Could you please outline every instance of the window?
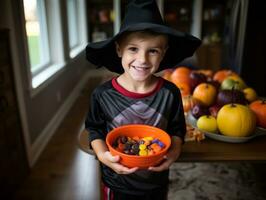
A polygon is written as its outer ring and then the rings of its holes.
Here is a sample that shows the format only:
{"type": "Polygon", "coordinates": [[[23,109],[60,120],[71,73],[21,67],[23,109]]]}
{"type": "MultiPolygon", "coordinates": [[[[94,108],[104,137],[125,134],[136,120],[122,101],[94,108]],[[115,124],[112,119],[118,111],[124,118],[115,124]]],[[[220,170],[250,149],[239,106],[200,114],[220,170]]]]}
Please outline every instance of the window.
{"type": "Polygon", "coordinates": [[[77,1],[75,0],[68,0],[67,6],[68,24],[69,42],[70,49],[72,49],[78,45],[78,24],[77,7],[77,1]]]}
{"type": "Polygon", "coordinates": [[[41,0],[24,0],[24,6],[26,26],[27,39],[29,52],[30,62],[31,68],[31,72],[33,76],[37,74],[48,64],[50,60],[49,49],[46,18],[45,7],[44,2],[41,0]]]}
{"type": "Polygon", "coordinates": [[[47,80],[54,76],[60,70],[72,59],[84,50],[87,43],[87,41],[86,5],[85,0],[66,0],[67,6],[65,11],[61,9],[65,7],[61,5],[63,1],[45,0],[23,0],[26,32],[27,39],[29,60],[30,66],[28,70],[31,78],[31,88],[34,89],[40,86],[40,85],[45,86],[48,81],[47,80]],[[67,19],[67,27],[64,27],[65,23],[63,23],[65,18],[67,19]],[[69,38],[67,42],[65,38],[69,38]]]}
{"type": "Polygon", "coordinates": [[[86,21],[85,5],[85,1],[83,0],[67,0],[67,10],[68,28],[69,48],[69,54],[71,58],[75,57],[80,51],[84,49],[87,42],[87,38],[86,21]]]}

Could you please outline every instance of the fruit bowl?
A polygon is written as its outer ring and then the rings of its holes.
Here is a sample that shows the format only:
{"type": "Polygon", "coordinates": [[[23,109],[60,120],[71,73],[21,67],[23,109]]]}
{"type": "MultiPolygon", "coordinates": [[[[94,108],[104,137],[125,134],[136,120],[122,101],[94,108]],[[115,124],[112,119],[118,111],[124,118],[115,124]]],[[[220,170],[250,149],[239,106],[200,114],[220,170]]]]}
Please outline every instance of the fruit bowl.
{"type": "Polygon", "coordinates": [[[108,133],[106,139],[106,143],[109,149],[109,150],[113,156],[118,155],[120,156],[120,162],[121,164],[130,168],[135,167],[139,167],[140,169],[144,169],[149,167],[151,166],[155,166],[160,163],[163,159],[164,156],[167,152],[171,144],[171,139],[169,135],[164,131],[158,128],[151,126],[147,125],[134,124],[130,125],[125,125],[114,129],[108,133]],[[160,151],[152,155],[138,156],[140,155],[129,155],[121,152],[117,150],[112,146],[116,140],[119,136],[124,136],[132,138],[135,137],[143,138],[146,137],[151,137],[159,140],[165,145],[163,149],[160,151]]]}
{"type": "Polygon", "coordinates": [[[266,134],[266,128],[264,128],[257,126],[255,131],[258,133],[265,134],[266,134]]]}
{"type": "MultiPolygon", "coordinates": [[[[256,127],[256,128],[253,134],[250,135],[245,137],[235,137],[223,135],[218,132],[210,132],[202,131],[205,135],[206,137],[219,141],[231,143],[243,143],[248,141],[254,138],[259,136],[266,135],[266,131],[263,131],[263,128],[256,127]]],[[[187,116],[187,123],[189,123],[192,127],[197,128],[197,119],[189,112],[187,116]]]]}

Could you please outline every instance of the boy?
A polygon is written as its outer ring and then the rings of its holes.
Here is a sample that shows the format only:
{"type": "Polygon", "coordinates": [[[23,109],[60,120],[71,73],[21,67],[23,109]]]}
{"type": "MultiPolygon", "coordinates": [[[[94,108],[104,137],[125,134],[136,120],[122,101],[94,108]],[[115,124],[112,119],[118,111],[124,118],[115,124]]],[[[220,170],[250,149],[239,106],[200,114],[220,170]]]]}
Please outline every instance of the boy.
{"type": "Polygon", "coordinates": [[[167,190],[169,170],[170,165],[179,157],[186,129],[181,97],[179,89],[173,84],[153,74],[167,68],[173,67],[185,58],[193,55],[193,53],[200,44],[200,41],[192,36],[176,31],[164,25],[155,0],[143,1],[134,0],[128,6],[127,12],[119,33],[115,36],[105,41],[87,45],[87,59],[92,63],[98,66],[104,66],[110,70],[121,74],[120,75],[105,83],[97,87],[92,94],[90,110],[85,123],[86,128],[90,134],[90,143],[98,158],[101,163],[102,177],[105,194],[114,199],[127,199],[127,200],[140,198],[145,199],[162,200],[167,198],[167,190]],[[157,166],[150,167],[146,170],[139,170],[137,167],[133,168],[127,168],[119,163],[119,157],[111,155],[105,143],[105,138],[108,132],[114,128],[127,124],[146,124],[158,127],[164,130],[171,135],[172,143],[171,147],[162,163],[157,166]]]}

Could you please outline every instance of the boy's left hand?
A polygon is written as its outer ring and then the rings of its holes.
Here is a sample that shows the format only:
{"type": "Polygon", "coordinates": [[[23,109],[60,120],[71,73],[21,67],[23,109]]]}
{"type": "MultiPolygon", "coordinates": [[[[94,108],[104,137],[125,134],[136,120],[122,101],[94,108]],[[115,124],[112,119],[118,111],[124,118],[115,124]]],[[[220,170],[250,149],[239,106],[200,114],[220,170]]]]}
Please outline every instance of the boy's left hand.
{"type": "Polygon", "coordinates": [[[173,136],[172,139],[171,146],[168,152],[164,157],[164,159],[160,165],[152,167],[149,167],[148,170],[157,172],[162,171],[169,169],[170,165],[177,160],[180,155],[181,151],[181,147],[182,143],[181,138],[173,136]]]}

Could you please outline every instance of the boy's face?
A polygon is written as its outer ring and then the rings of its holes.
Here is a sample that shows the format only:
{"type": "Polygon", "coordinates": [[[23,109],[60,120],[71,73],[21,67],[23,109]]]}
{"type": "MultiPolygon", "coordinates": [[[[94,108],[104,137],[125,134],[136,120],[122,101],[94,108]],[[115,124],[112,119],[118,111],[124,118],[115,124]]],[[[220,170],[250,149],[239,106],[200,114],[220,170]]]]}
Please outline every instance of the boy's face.
{"type": "Polygon", "coordinates": [[[168,40],[166,36],[160,35],[148,35],[144,33],[138,33],[130,33],[123,38],[116,46],[118,56],[121,57],[122,65],[126,75],[132,79],[136,81],[145,81],[153,74],[157,71],[167,49],[168,40]]]}

